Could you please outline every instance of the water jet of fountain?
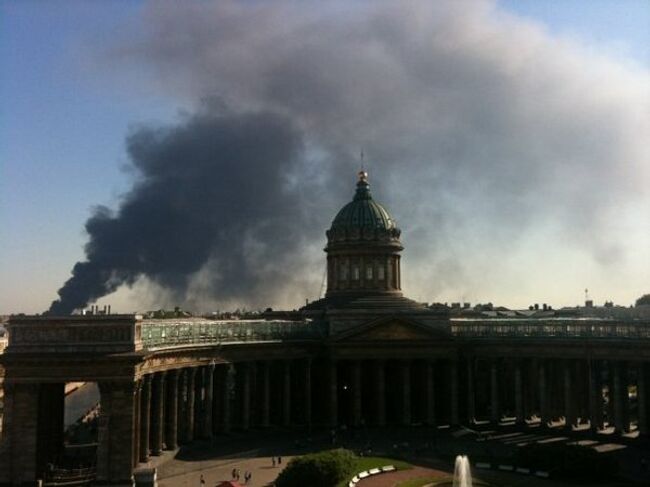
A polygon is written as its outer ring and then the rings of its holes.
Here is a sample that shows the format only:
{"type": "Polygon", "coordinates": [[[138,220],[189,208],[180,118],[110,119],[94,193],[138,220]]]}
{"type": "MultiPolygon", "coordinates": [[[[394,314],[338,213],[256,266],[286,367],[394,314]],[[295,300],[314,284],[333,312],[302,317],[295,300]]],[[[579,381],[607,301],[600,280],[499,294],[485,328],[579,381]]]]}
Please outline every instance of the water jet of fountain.
{"type": "Polygon", "coordinates": [[[472,487],[472,477],[471,473],[470,464],[467,456],[463,455],[457,455],[455,460],[455,464],[453,482],[453,487],[472,487]]]}

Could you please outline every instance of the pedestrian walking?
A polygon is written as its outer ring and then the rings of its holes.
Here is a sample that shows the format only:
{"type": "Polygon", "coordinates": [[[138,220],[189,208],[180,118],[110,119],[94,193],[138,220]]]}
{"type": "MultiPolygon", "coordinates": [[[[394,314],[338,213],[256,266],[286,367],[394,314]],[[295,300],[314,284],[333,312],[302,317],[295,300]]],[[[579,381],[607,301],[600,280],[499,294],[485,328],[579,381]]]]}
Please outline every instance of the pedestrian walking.
{"type": "Polygon", "coordinates": [[[276,467],[276,461],[275,457],[272,457],[272,466],[275,467],[276,467]]]}
{"type": "Polygon", "coordinates": [[[282,462],[282,457],[280,456],[278,456],[278,464],[279,466],[282,462]]]}
{"type": "Polygon", "coordinates": [[[206,483],[204,478],[202,474],[200,476],[200,487],[205,487],[206,483]]]}
{"type": "Polygon", "coordinates": [[[232,479],[233,480],[237,479],[236,478],[237,470],[236,468],[233,468],[231,473],[232,479]]]}

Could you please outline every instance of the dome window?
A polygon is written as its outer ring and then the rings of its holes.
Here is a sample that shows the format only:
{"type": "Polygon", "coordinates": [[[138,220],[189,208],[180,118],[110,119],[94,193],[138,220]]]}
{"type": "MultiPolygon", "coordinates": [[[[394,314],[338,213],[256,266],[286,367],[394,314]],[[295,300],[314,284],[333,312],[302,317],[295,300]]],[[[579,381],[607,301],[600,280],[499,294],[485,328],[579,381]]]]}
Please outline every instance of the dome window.
{"type": "Polygon", "coordinates": [[[373,266],[371,265],[367,265],[366,270],[366,280],[372,280],[373,278],[373,266]]]}
{"type": "Polygon", "coordinates": [[[379,265],[377,275],[378,280],[384,280],[385,278],[384,271],[384,267],[379,265]]]}
{"type": "Polygon", "coordinates": [[[360,276],[359,268],[358,265],[353,265],[352,270],[352,279],[355,280],[359,280],[360,276]]]}

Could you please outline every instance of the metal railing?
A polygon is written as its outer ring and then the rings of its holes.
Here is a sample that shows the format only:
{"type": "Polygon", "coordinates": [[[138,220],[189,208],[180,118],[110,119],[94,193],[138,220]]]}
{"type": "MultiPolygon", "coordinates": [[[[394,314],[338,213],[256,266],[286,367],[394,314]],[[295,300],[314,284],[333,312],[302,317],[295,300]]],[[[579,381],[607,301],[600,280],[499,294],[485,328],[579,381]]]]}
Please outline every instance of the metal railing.
{"type": "Polygon", "coordinates": [[[324,336],[322,327],[309,321],[253,320],[227,321],[193,320],[156,320],[148,321],[144,320],[142,324],[142,340],[144,349],[152,349],[186,345],[205,344],[215,344],[239,342],[252,342],[317,340],[324,336]]]}
{"type": "Polygon", "coordinates": [[[462,338],[501,338],[505,337],[512,338],[568,338],[603,339],[650,339],[650,323],[638,322],[627,322],[605,321],[567,319],[563,320],[500,320],[492,322],[488,320],[475,321],[471,320],[452,321],[451,328],[452,335],[462,338]]]}

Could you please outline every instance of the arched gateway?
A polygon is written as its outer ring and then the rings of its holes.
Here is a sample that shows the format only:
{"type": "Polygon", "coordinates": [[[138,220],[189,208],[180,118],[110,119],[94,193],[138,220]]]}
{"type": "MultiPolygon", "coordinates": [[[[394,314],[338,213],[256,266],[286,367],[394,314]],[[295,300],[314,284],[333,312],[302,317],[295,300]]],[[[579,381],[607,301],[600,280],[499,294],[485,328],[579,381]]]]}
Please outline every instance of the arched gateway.
{"type": "Polygon", "coordinates": [[[588,422],[595,434],[608,422],[620,433],[636,427],[641,435],[648,434],[647,377],[650,358],[650,322],[639,318],[565,318],[551,312],[509,316],[459,316],[446,307],[429,307],[406,298],[401,294],[400,232],[390,214],[371,197],[366,173],[360,173],[355,198],[338,213],[327,233],[328,286],[326,296],[293,313],[270,313],[264,320],[222,321],[199,318],[145,319],[138,315],[16,316],[9,321],[9,344],[1,358],[5,373],[4,413],[0,454],[0,485],[34,485],[57,461],[63,449],[63,412],[64,382],[97,381],[101,397],[95,474],[98,485],[133,485],[133,471],[151,456],[203,437],[275,425],[305,428],[356,426],[463,424],[479,419],[500,422],[505,415],[523,426],[563,417],[568,430],[579,421],[588,422]]]}

